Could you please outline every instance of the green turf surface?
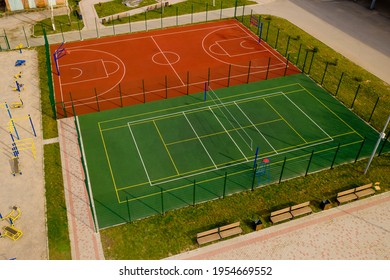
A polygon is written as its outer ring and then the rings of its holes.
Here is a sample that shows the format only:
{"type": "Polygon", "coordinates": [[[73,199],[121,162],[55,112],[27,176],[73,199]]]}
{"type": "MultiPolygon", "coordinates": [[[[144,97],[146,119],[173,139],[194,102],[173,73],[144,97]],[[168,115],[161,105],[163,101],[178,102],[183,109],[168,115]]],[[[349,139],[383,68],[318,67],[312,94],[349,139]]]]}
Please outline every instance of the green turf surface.
{"type": "Polygon", "coordinates": [[[287,77],[232,87],[208,92],[206,102],[202,93],[81,116],[79,121],[94,203],[100,229],[194,204],[279,181],[324,169],[370,155],[379,134],[330,95],[304,75],[299,74],[287,77]],[[259,148],[257,175],[253,168],[256,147],[259,148]],[[267,157],[271,162],[267,165],[261,165],[262,159],[267,157]]]}

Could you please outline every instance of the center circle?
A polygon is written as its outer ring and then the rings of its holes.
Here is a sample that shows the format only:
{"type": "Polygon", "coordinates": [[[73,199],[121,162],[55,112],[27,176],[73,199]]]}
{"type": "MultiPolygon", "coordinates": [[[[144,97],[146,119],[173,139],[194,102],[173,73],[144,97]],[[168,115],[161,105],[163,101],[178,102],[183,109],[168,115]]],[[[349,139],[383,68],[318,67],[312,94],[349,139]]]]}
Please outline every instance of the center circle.
{"type": "Polygon", "coordinates": [[[171,65],[176,63],[180,60],[180,56],[176,53],[174,52],[167,51],[163,52],[160,52],[153,55],[152,59],[154,63],[161,65],[171,65]]]}

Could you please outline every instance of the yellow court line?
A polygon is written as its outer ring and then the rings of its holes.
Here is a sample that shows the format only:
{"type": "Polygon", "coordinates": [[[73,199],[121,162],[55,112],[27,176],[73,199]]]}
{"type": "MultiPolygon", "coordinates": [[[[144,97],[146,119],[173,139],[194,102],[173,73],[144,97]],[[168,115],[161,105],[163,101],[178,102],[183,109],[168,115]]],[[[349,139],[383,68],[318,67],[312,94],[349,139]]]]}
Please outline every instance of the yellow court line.
{"type": "MultiPolygon", "coordinates": [[[[104,121],[98,122],[100,123],[104,123],[117,121],[127,119],[133,118],[146,115],[162,112],[174,110],[179,108],[195,106],[199,104],[203,104],[206,102],[202,101],[201,102],[197,102],[192,104],[188,104],[182,105],[176,107],[172,107],[154,111],[152,112],[147,112],[134,115],[130,116],[125,116],[125,117],[109,119],[104,121]]],[[[266,91],[274,90],[292,86],[298,85],[302,87],[299,83],[294,83],[290,84],[274,87],[258,90],[243,93],[225,97],[220,98],[220,101],[221,100],[240,97],[251,94],[258,93],[266,91]]],[[[289,92],[283,92],[286,93],[291,93],[289,92]]],[[[212,102],[210,101],[205,101],[208,102],[212,102]]]]}
{"type": "Polygon", "coordinates": [[[166,144],[165,143],[165,142],[155,121],[153,119],[153,123],[157,131],[162,142],[169,157],[175,169],[177,174],[179,175],[180,174],[172,157],[166,144]]]}
{"type": "Polygon", "coordinates": [[[116,184],[113,173],[110,161],[107,150],[103,134],[101,128],[100,130],[100,125],[98,122],[98,125],[102,141],[104,149],[106,156],[107,161],[108,163],[111,176],[114,186],[115,191],[117,198],[118,201],[120,201],[120,200],[116,184]]]}
{"type": "Polygon", "coordinates": [[[306,144],[308,142],[293,128],[289,122],[287,122],[283,116],[270,104],[266,99],[265,97],[264,100],[275,112],[276,113],[281,117],[279,118],[282,118],[287,125],[300,137],[306,144]]]}
{"type": "Polygon", "coordinates": [[[346,122],[337,114],[333,111],[321,101],[308,90],[307,89],[303,87],[306,92],[308,93],[314,98],[321,104],[329,111],[333,114],[346,125],[353,131],[363,139],[364,137],[360,134],[354,129],[346,122]]]}
{"type": "MultiPolygon", "coordinates": [[[[216,180],[223,178],[224,178],[224,175],[223,175],[197,182],[197,184],[201,184],[216,180]]],[[[177,190],[193,186],[193,182],[189,184],[183,185],[182,186],[163,191],[168,192],[177,190]]],[[[243,170],[234,172],[227,175],[228,177],[247,172],[251,170],[253,170],[253,168],[248,168],[243,170]]],[[[160,192],[156,193],[154,193],[131,199],[128,201],[132,201],[141,199],[157,195],[160,195],[160,192]]],[[[305,157],[307,157],[312,154],[310,153],[306,153],[306,154],[287,159],[286,162],[290,161],[305,157]]],[[[321,153],[326,151],[331,150],[337,149],[337,147],[333,147],[318,151],[314,153],[316,154],[321,153]]],[[[344,147],[363,142],[360,140],[354,142],[342,145],[339,147],[344,147]]],[[[271,166],[283,163],[284,160],[279,160],[281,161],[273,162],[270,164],[271,166]]],[[[126,203],[126,201],[121,201],[118,203],[126,203]]],[[[296,177],[300,177],[302,176],[298,176],[296,177]]],[[[324,170],[326,169],[321,169],[324,170]]]]}

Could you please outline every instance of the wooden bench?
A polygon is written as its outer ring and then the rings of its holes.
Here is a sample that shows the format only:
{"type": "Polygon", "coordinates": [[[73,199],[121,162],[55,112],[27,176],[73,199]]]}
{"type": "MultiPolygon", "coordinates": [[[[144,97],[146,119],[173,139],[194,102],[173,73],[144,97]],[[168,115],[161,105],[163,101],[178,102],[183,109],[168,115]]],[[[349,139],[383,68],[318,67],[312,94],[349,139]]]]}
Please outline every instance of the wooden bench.
{"type": "Polygon", "coordinates": [[[373,183],[369,183],[358,187],[341,192],[337,194],[337,196],[336,200],[338,201],[339,205],[343,203],[359,199],[368,196],[375,194],[375,191],[373,187],[373,183]]]}
{"type": "Polygon", "coordinates": [[[337,194],[336,201],[337,201],[339,205],[343,203],[359,199],[355,193],[355,188],[352,189],[346,190],[347,191],[340,192],[337,194]]]}
{"type": "Polygon", "coordinates": [[[355,188],[355,194],[359,199],[363,197],[369,196],[375,194],[375,190],[373,188],[373,184],[371,183],[369,184],[368,184],[355,188]]]}
{"type": "Polygon", "coordinates": [[[293,217],[291,213],[290,212],[290,207],[288,207],[277,211],[271,212],[271,214],[270,219],[273,224],[283,221],[292,219],[293,217]]]}
{"type": "Polygon", "coordinates": [[[310,206],[310,201],[309,201],[296,205],[292,206],[290,210],[290,212],[294,218],[300,216],[313,213],[312,212],[312,208],[310,206]]]}
{"type": "Polygon", "coordinates": [[[197,243],[200,245],[211,242],[226,238],[232,236],[237,235],[242,233],[242,230],[240,226],[240,222],[237,222],[223,226],[210,230],[203,232],[197,234],[197,243]]]}

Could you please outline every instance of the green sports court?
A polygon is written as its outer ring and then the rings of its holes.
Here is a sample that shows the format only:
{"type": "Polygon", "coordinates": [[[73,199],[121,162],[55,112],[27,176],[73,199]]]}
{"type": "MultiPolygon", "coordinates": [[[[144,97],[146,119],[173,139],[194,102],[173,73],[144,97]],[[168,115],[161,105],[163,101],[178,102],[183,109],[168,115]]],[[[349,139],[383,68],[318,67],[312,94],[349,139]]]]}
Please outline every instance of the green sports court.
{"type": "Polygon", "coordinates": [[[100,112],[77,117],[86,166],[87,178],[93,207],[99,229],[105,228],[226,196],[233,193],[250,190],[291,178],[326,169],[370,155],[378,137],[376,131],[304,74],[295,75],[215,90],[206,87],[204,92],[100,112]]]}

